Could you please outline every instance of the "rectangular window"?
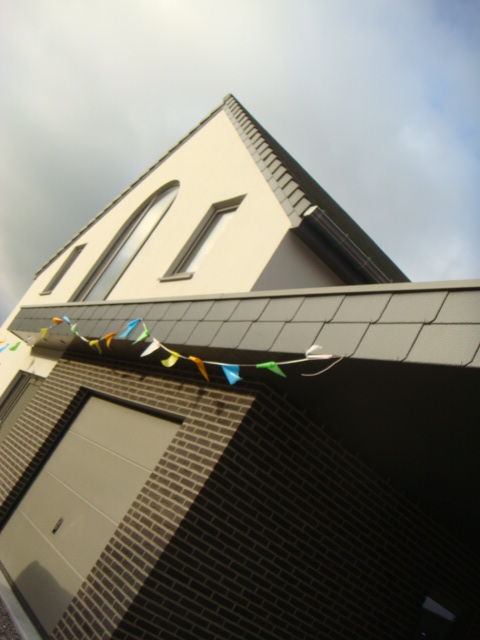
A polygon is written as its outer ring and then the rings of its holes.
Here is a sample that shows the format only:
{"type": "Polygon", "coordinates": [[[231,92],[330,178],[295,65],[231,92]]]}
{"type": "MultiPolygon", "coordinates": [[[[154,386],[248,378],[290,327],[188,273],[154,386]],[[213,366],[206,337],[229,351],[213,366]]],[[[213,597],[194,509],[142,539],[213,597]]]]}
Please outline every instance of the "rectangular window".
{"type": "Polygon", "coordinates": [[[48,284],[46,288],[42,291],[41,295],[47,295],[51,293],[65,275],[70,268],[76,260],[86,245],[85,244],[74,247],[61,266],[57,272],[48,284]]]}
{"type": "Polygon", "coordinates": [[[241,196],[212,206],[197,228],[190,237],[186,244],[160,281],[177,280],[191,278],[198,270],[200,266],[219,238],[245,196],[241,196]]]}
{"type": "Polygon", "coordinates": [[[6,390],[0,402],[0,442],[4,439],[37,391],[42,381],[42,379],[30,374],[23,373],[19,373],[10,385],[6,390]]]}

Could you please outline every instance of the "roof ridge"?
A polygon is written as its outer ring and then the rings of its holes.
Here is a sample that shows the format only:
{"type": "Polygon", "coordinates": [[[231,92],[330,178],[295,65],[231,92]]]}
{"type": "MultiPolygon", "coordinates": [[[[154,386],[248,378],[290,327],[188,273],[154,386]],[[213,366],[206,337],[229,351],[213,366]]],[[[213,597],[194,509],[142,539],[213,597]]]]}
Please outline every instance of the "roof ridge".
{"type": "Polygon", "coordinates": [[[310,246],[309,236],[313,234],[310,223],[304,225],[304,216],[308,209],[313,206],[319,210],[328,227],[340,229],[344,237],[341,243],[325,232],[329,242],[339,246],[344,243],[349,246],[348,255],[367,276],[368,281],[372,276],[375,281],[409,281],[406,276],[356,222],[350,216],[317,182],[242,105],[233,95],[229,94],[224,100],[226,112],[258,167],[263,174],[300,237],[310,246]],[[369,268],[365,270],[363,266],[370,262],[369,268]]]}

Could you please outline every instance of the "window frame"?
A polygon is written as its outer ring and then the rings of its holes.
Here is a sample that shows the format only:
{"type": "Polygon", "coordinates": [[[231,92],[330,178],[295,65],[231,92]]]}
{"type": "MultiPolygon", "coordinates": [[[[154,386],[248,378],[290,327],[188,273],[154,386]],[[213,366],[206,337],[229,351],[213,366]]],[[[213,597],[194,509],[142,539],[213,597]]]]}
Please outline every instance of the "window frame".
{"type": "Polygon", "coordinates": [[[134,253],[101,300],[106,300],[124,274],[170,209],[178,195],[180,185],[179,181],[171,181],[157,190],[142,203],[128,219],[113,238],[80,285],[71,297],[69,302],[78,301],[85,301],[90,293],[100,280],[112,262],[119,253],[155,203],[170,190],[176,189],[177,193],[171,203],[163,213],[153,228],[139,244],[134,253]]]}
{"type": "Polygon", "coordinates": [[[210,231],[213,231],[215,227],[215,221],[222,215],[235,212],[238,208],[245,197],[245,194],[231,199],[213,204],[189,238],[181,250],[164,275],[158,279],[163,282],[188,279],[192,278],[196,272],[188,271],[188,267],[210,236],[210,231]]]}
{"type": "Polygon", "coordinates": [[[37,387],[32,396],[28,397],[26,403],[21,412],[17,417],[18,418],[37,392],[44,380],[39,376],[29,373],[20,370],[7,387],[0,398],[0,444],[5,439],[16,422],[9,423],[8,419],[19,403],[20,403],[31,386],[37,387]]]}
{"type": "Polygon", "coordinates": [[[40,295],[50,295],[66,274],[75,262],[85,247],[86,243],[81,245],[77,245],[73,248],[57,271],[40,295]]]}

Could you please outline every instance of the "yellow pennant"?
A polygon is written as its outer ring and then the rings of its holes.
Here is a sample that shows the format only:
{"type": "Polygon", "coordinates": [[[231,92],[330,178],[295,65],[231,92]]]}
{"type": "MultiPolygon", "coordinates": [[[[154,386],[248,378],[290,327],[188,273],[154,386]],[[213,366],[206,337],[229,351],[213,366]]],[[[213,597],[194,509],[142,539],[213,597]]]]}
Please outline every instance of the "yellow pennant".
{"type": "Polygon", "coordinates": [[[40,339],[44,339],[48,331],[48,328],[42,328],[41,330],[40,339]]]}
{"type": "Polygon", "coordinates": [[[166,367],[171,367],[175,365],[181,355],[177,353],[172,351],[171,350],[169,358],[161,361],[162,365],[166,367]]]}
{"type": "Polygon", "coordinates": [[[89,346],[93,348],[94,346],[97,350],[101,356],[102,352],[99,342],[98,338],[97,340],[93,340],[89,342],[89,346]]]}

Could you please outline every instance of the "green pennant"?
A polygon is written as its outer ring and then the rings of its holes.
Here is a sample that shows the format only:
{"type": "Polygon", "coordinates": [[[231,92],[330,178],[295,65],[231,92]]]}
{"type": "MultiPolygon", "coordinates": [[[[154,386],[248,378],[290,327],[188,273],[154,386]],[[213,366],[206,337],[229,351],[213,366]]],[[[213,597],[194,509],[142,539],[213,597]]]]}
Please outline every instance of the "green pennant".
{"type": "Polygon", "coordinates": [[[272,361],[268,362],[262,363],[256,365],[256,368],[261,369],[267,369],[271,371],[271,372],[283,377],[287,377],[277,364],[276,362],[272,361]]]}
{"type": "Polygon", "coordinates": [[[135,340],[133,344],[136,344],[142,341],[143,341],[150,336],[150,334],[148,329],[145,325],[144,330],[140,336],[135,340]]]}

